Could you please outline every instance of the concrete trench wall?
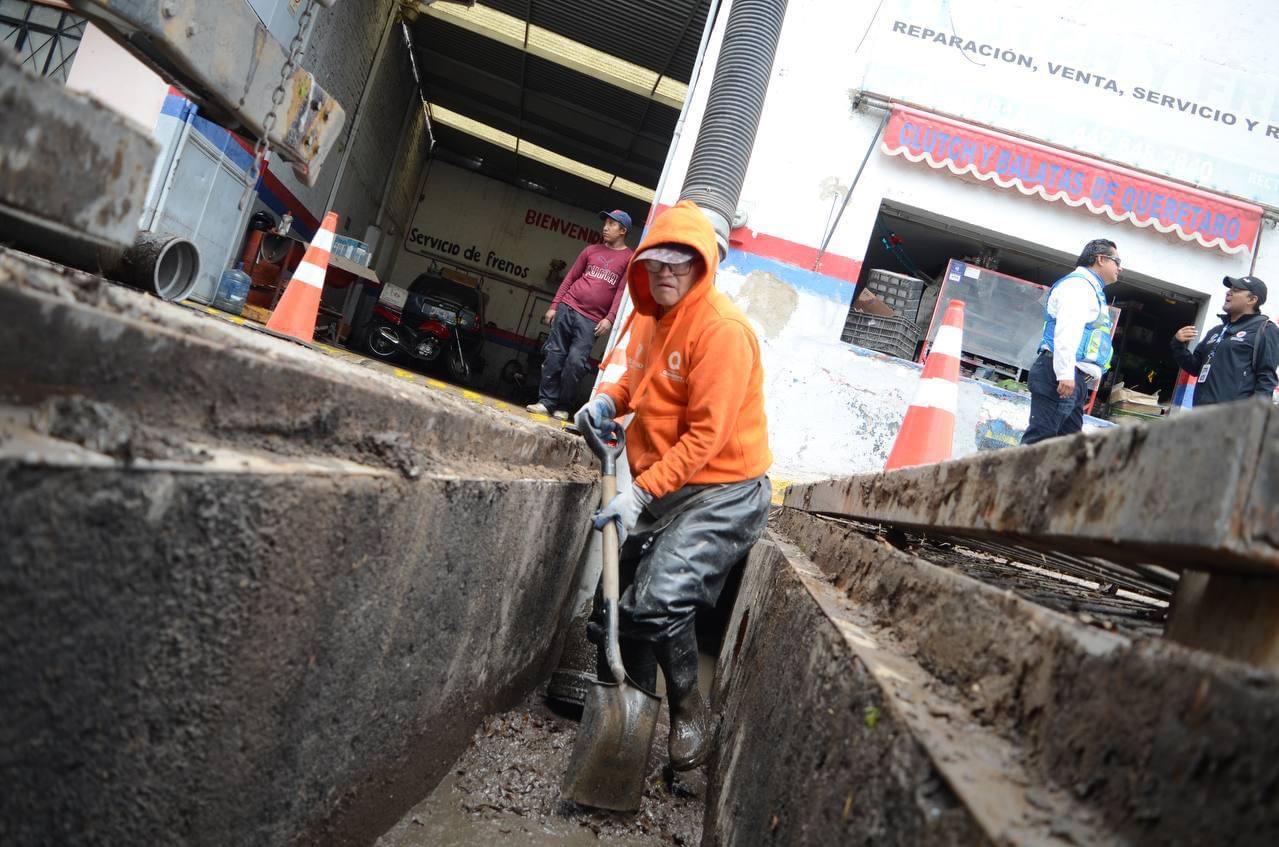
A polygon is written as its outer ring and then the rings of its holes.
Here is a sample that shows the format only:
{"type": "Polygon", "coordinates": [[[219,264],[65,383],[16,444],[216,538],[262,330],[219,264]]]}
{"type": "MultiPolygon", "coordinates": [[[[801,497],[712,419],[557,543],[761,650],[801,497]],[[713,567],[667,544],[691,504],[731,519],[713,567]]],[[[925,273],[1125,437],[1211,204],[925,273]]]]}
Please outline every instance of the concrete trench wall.
{"type": "Polygon", "coordinates": [[[754,554],[720,661],[715,686],[724,725],[712,770],[705,830],[720,833],[718,843],[822,843],[866,837],[880,843],[973,843],[961,827],[971,825],[995,843],[1272,844],[1279,838],[1279,810],[1272,801],[1279,783],[1279,743],[1272,732],[1279,715],[1279,677],[1158,639],[1134,640],[1085,625],[909,555],[841,524],[789,509],[775,517],[770,536],[754,554]],[[938,806],[937,827],[927,829],[919,793],[932,783],[928,763],[957,799],[959,811],[938,806]],[[876,732],[886,728],[919,764],[912,770],[878,752],[876,732]],[[875,730],[861,719],[869,708],[879,710],[875,730]]]}
{"type": "Polygon", "coordinates": [[[367,844],[430,790],[464,748],[480,718],[516,703],[551,667],[569,608],[596,488],[581,443],[561,433],[385,376],[78,276],[64,276],[0,251],[0,298],[12,322],[0,346],[0,500],[0,676],[1,840],[6,844],[367,844]]]}
{"type": "Polygon", "coordinates": [[[774,539],[766,536],[752,552],[719,660],[714,693],[720,728],[711,763],[703,846],[772,844],[817,845],[852,843],[903,845],[985,844],[982,831],[937,772],[926,751],[897,717],[868,667],[849,656],[837,625],[828,619],[792,569],[774,539]]]}

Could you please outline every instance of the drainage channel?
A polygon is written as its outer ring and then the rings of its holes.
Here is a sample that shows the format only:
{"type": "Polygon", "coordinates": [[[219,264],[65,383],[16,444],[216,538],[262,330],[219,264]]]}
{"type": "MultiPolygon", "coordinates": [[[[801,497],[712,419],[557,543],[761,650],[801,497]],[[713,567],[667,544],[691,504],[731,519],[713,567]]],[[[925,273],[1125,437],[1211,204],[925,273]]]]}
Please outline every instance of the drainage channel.
{"type": "MultiPolygon", "coordinates": [[[[568,765],[580,715],[569,709],[549,707],[544,683],[515,708],[486,718],[474,733],[470,745],[433,791],[376,841],[376,847],[469,847],[480,844],[501,847],[568,847],[603,844],[618,847],[688,847],[702,843],[706,774],[705,767],[677,775],[668,768],[665,747],[669,724],[666,708],[661,710],[649,762],[641,810],[634,815],[588,809],[560,798],[560,783],[568,765]]],[[[703,655],[701,673],[702,692],[709,696],[715,658],[703,655]]]]}

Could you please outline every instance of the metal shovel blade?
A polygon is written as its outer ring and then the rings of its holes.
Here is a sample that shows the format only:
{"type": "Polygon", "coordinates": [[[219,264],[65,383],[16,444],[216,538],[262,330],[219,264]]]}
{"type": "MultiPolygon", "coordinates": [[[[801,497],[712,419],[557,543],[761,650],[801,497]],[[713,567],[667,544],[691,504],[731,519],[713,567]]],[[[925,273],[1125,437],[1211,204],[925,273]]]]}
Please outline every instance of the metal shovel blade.
{"type": "Polygon", "coordinates": [[[628,682],[620,684],[596,682],[586,692],[583,715],[562,789],[563,796],[581,805],[630,813],[639,809],[647,771],[647,765],[661,700],[628,682]]]}

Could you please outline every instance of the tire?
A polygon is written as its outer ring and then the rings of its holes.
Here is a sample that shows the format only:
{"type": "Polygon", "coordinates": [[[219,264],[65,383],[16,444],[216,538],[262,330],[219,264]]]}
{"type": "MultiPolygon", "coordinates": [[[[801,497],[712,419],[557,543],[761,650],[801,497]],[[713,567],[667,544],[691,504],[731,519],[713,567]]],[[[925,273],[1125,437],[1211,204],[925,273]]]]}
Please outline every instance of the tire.
{"type": "Polygon", "coordinates": [[[460,385],[469,385],[475,376],[475,368],[465,361],[456,349],[450,349],[447,354],[446,365],[450,378],[460,385]]]}
{"type": "Polygon", "coordinates": [[[382,360],[391,360],[396,358],[400,351],[400,339],[399,334],[395,327],[388,323],[378,322],[369,328],[365,346],[373,356],[382,360]]]}

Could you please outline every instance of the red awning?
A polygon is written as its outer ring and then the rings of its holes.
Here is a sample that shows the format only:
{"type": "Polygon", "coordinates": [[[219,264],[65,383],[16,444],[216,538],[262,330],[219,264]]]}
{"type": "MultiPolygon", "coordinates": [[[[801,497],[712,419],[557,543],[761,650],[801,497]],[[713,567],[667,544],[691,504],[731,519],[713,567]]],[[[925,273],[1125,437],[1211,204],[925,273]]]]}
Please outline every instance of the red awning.
{"type": "Polygon", "coordinates": [[[1095,214],[1176,235],[1182,239],[1231,253],[1254,248],[1263,211],[1261,207],[1142,174],[1113,164],[905,107],[895,107],[885,128],[882,146],[884,152],[961,175],[969,174],[1003,188],[1014,188],[1022,193],[1085,208],[1095,214]]]}

